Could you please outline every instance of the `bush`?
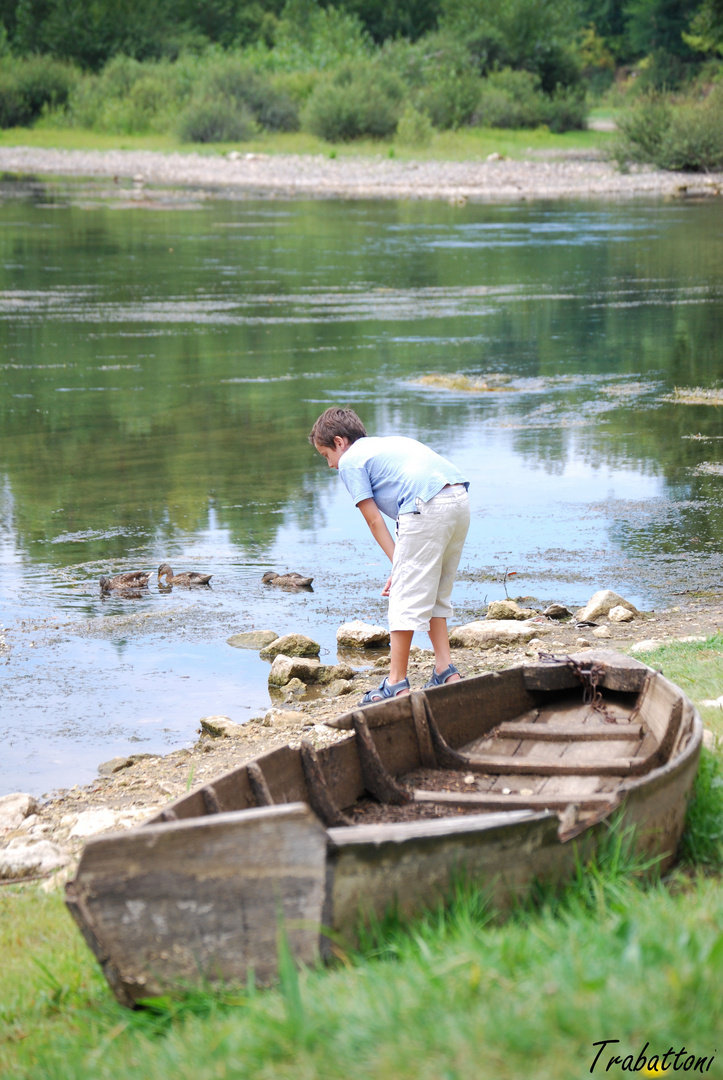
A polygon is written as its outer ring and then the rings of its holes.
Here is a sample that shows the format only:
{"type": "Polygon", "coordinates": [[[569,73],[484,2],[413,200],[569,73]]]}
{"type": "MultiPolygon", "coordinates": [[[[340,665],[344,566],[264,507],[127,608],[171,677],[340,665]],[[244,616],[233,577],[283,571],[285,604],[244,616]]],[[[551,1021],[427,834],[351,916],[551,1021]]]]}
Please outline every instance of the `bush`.
{"type": "Polygon", "coordinates": [[[643,100],[638,107],[618,119],[621,137],[613,151],[621,163],[633,161],[653,164],[662,169],[699,172],[723,170],[723,86],[718,85],[702,100],[690,99],[677,103],[654,94],[643,100]]]}
{"type": "Polygon", "coordinates": [[[270,79],[256,72],[247,64],[232,55],[216,63],[200,82],[197,96],[202,100],[216,101],[225,99],[250,113],[262,128],[275,131],[296,131],[299,126],[298,108],[287,93],[273,85],[270,79]]]}
{"type": "Polygon", "coordinates": [[[320,81],[310,97],[303,114],[303,123],[308,130],[330,142],[348,141],[365,136],[381,138],[394,134],[399,120],[405,93],[404,85],[399,77],[371,63],[344,64],[332,75],[320,81]]]}
{"type": "Polygon", "coordinates": [[[396,140],[401,146],[424,147],[430,145],[434,132],[434,128],[428,116],[410,104],[405,109],[397,125],[396,140]]]}
{"type": "Polygon", "coordinates": [[[587,111],[584,94],[581,90],[560,88],[552,95],[544,94],[539,77],[529,72],[505,69],[490,75],[484,80],[479,103],[473,118],[473,123],[483,126],[514,129],[535,127],[545,124],[553,131],[558,133],[586,127],[587,111]]]}
{"type": "Polygon", "coordinates": [[[472,119],[475,125],[500,128],[534,128],[546,122],[546,103],[540,88],[540,82],[538,77],[526,71],[514,71],[508,68],[492,74],[483,81],[479,102],[472,119]]]}
{"type": "Polygon", "coordinates": [[[170,122],[169,116],[181,108],[189,93],[191,75],[182,62],[140,62],[124,56],[118,56],[109,62],[99,75],[86,76],[79,81],[69,99],[68,114],[71,123],[76,126],[114,133],[129,133],[166,130],[170,122]]]}
{"type": "Polygon", "coordinates": [[[399,76],[407,86],[412,103],[418,110],[427,114],[435,127],[441,130],[461,127],[469,122],[478,103],[481,83],[474,60],[465,46],[450,35],[431,34],[413,45],[407,42],[394,42],[384,47],[380,61],[399,76]]]}
{"type": "Polygon", "coordinates": [[[179,117],[177,129],[179,137],[184,141],[204,143],[245,141],[253,136],[257,131],[257,125],[249,110],[226,97],[216,97],[191,102],[179,117]]]}
{"type": "Polygon", "coordinates": [[[46,110],[65,106],[72,89],[79,77],[77,70],[69,64],[43,56],[36,56],[21,60],[5,58],[0,64],[0,128],[30,125],[46,110]]]}

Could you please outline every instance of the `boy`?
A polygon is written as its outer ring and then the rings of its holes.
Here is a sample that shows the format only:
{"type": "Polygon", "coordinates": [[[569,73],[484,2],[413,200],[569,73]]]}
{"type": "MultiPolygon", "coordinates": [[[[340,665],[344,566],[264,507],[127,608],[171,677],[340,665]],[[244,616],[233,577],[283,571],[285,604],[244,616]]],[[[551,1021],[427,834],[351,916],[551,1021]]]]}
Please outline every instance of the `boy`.
{"type": "Polygon", "coordinates": [[[449,599],[470,520],[468,482],[455,466],[420,442],[403,436],[369,437],[359,416],[351,409],[328,408],[317,420],[308,438],[331,468],[335,467],[379,545],[392,563],[392,572],[381,594],[388,597],[391,650],[390,673],[378,687],[366,693],[360,704],[368,704],[410,692],[407,675],[408,659],[414,630],[427,629],[434,650],[436,667],[425,688],[461,679],[451,660],[446,619],[452,611],[449,599]],[[384,522],[382,513],[396,521],[396,544],[384,522]]]}

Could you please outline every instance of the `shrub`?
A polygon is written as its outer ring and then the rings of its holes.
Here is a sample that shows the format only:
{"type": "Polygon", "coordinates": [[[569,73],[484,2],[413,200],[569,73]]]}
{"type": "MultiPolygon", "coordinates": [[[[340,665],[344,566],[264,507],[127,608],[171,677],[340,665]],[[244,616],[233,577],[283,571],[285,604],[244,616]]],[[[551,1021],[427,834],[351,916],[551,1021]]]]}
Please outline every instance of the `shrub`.
{"type": "Polygon", "coordinates": [[[248,64],[230,55],[214,65],[201,81],[198,90],[198,98],[214,101],[225,99],[250,113],[262,128],[275,131],[298,131],[299,123],[298,108],[286,92],[274,86],[270,79],[257,72],[248,64]]]}
{"type": "Polygon", "coordinates": [[[539,77],[529,72],[505,69],[490,75],[484,80],[479,103],[472,121],[482,126],[517,129],[522,128],[533,128],[544,124],[557,133],[586,127],[587,109],[584,94],[581,90],[572,88],[560,88],[552,95],[544,94],[539,77]]]}
{"type": "Polygon", "coordinates": [[[432,139],[434,131],[433,126],[428,116],[408,103],[402,114],[397,126],[396,139],[399,144],[404,146],[419,147],[428,146],[432,139]]]}
{"type": "Polygon", "coordinates": [[[191,102],[178,118],[177,132],[183,141],[205,143],[218,142],[245,141],[253,136],[257,130],[256,122],[248,109],[226,97],[216,97],[191,102]]]}
{"type": "Polygon", "coordinates": [[[401,79],[377,65],[362,62],[342,65],[334,74],[320,81],[310,97],[303,114],[304,127],[330,142],[348,141],[365,136],[381,138],[391,135],[395,131],[401,112],[405,89],[401,79]]]}
{"type": "Polygon", "coordinates": [[[638,107],[620,117],[618,121],[621,137],[613,153],[623,163],[629,161],[651,163],[663,169],[699,172],[723,169],[723,85],[714,88],[707,97],[701,100],[690,99],[677,103],[654,94],[643,100],[638,107]]]}
{"type": "Polygon", "coordinates": [[[538,77],[526,71],[514,71],[508,68],[492,74],[483,81],[478,105],[473,116],[472,123],[481,126],[518,129],[536,127],[546,122],[546,103],[540,88],[540,82],[538,77]]]}
{"type": "Polygon", "coordinates": [[[69,64],[43,56],[34,56],[29,58],[12,60],[6,58],[0,64],[0,127],[26,126],[34,122],[45,110],[65,106],[74,85],[79,77],[77,70],[69,64]]]}
{"type": "Polygon", "coordinates": [[[432,34],[415,43],[397,42],[388,44],[382,51],[381,62],[399,76],[408,88],[412,102],[418,110],[427,114],[435,127],[442,130],[459,127],[469,123],[478,102],[481,83],[474,59],[464,45],[449,34],[432,34]]]}

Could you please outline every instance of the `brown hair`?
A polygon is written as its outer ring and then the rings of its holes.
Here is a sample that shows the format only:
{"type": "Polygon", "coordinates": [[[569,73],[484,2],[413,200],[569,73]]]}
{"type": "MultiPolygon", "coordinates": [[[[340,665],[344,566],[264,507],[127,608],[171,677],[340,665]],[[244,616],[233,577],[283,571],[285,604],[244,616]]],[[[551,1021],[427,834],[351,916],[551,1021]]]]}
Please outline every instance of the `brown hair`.
{"type": "Polygon", "coordinates": [[[328,409],[318,418],[313,426],[309,436],[309,442],[315,445],[333,448],[335,437],[347,438],[351,444],[368,434],[358,415],[351,409],[332,408],[328,409]]]}

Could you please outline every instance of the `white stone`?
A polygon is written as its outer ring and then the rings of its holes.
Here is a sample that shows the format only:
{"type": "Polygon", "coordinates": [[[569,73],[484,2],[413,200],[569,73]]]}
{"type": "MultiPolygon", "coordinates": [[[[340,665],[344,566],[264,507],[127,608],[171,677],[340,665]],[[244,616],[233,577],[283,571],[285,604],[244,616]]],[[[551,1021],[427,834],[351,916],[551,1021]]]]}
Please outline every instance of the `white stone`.
{"type": "Polygon", "coordinates": [[[595,628],[592,632],[594,637],[601,638],[610,638],[612,635],[610,630],[608,626],[604,625],[595,628]]]}
{"type": "Polygon", "coordinates": [[[259,630],[242,632],[232,635],[227,639],[227,643],[235,648],[262,649],[269,645],[280,637],[276,632],[268,630],[259,630]]]}
{"type": "Polygon", "coordinates": [[[645,639],[633,644],[630,649],[630,653],[645,653],[654,651],[661,646],[662,642],[660,640],[652,639],[645,639]]]}
{"type": "Polygon", "coordinates": [[[202,717],[200,721],[202,730],[214,737],[237,738],[245,735],[245,726],[235,723],[228,717],[219,715],[202,717]]]}
{"type": "Polygon", "coordinates": [[[715,699],[705,699],[700,701],[699,704],[700,707],[723,709],[723,694],[721,696],[715,699]]]}
{"type": "Polygon", "coordinates": [[[612,607],[608,613],[608,617],[611,622],[621,623],[631,621],[636,617],[633,611],[621,605],[617,605],[612,607]]]}
{"type": "Polygon", "coordinates": [[[592,648],[592,643],[588,639],[583,637],[576,638],[576,646],[580,648],[592,648]]]}
{"type": "Polygon", "coordinates": [[[268,680],[270,686],[285,686],[295,678],[299,678],[304,684],[315,683],[326,683],[331,682],[335,679],[352,679],[355,675],[354,671],[348,664],[324,665],[317,660],[299,657],[288,657],[280,654],[273,661],[268,680]]]}
{"type": "Polygon", "coordinates": [[[389,630],[382,626],[368,624],[360,620],[356,620],[342,625],[337,629],[336,635],[337,645],[344,647],[356,648],[387,647],[390,642],[389,630]]]}
{"type": "Polygon", "coordinates": [[[4,848],[0,850],[0,879],[8,879],[30,877],[52,873],[69,863],[69,857],[55,844],[47,840],[29,843],[24,838],[22,842],[12,841],[4,848]]]}
{"type": "Polygon", "coordinates": [[[507,646],[527,643],[534,637],[551,632],[549,628],[536,623],[531,624],[509,620],[479,620],[450,630],[449,636],[450,644],[454,647],[470,647],[484,649],[490,649],[497,645],[507,646]]]}
{"type": "Polygon", "coordinates": [[[713,752],[717,749],[718,740],[714,732],[709,729],[705,728],[703,730],[703,746],[707,749],[713,752]]]}
{"type": "Polygon", "coordinates": [[[27,817],[37,812],[38,808],[37,802],[31,795],[23,793],[11,793],[0,798],[0,834],[13,831],[19,827],[27,817]]]}
{"type": "Polygon", "coordinates": [[[611,590],[600,590],[592,596],[585,607],[579,610],[576,614],[577,621],[592,621],[609,613],[612,608],[621,606],[632,612],[634,615],[639,614],[637,610],[630,602],[611,590]]]}
{"type": "Polygon", "coordinates": [[[135,812],[117,811],[107,808],[98,808],[80,812],[77,816],[76,820],[69,833],[70,837],[82,838],[117,829],[130,827],[140,820],[148,816],[151,811],[147,809],[135,812]]]}

